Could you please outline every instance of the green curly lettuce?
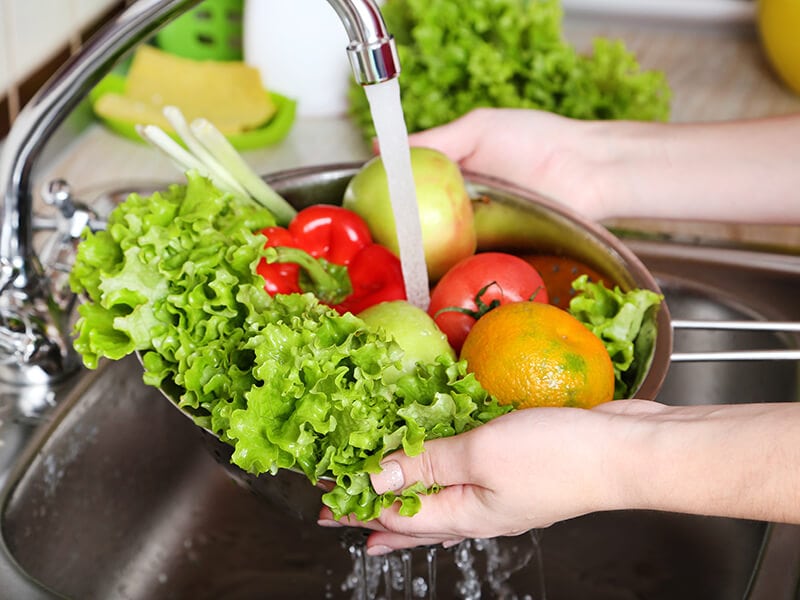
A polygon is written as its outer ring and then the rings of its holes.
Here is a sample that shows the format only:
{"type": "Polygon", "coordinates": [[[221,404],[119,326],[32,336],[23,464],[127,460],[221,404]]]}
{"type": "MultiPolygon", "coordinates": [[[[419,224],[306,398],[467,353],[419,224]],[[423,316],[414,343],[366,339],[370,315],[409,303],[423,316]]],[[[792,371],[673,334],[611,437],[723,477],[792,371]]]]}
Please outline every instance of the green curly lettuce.
{"type": "Polygon", "coordinates": [[[253,384],[248,371],[239,365],[248,361],[241,343],[247,336],[248,314],[267,304],[263,294],[263,280],[253,271],[263,252],[264,238],[253,233],[275,223],[272,214],[244,199],[220,192],[205,178],[190,171],[186,185],[175,185],[146,197],[134,193],[110,214],[106,230],[87,234],[80,244],[70,278],[71,289],[87,299],[79,306],[74,345],[88,368],[96,368],[101,357],[116,360],[137,351],[144,354],[146,383],[158,386],[164,381],[181,389],[180,405],[203,416],[202,425],[211,426],[211,417],[224,418],[214,429],[225,436],[224,412],[214,406],[221,397],[237,406],[244,403],[243,392],[253,384]]]}
{"type": "Polygon", "coordinates": [[[381,332],[369,330],[360,319],[350,314],[340,315],[314,302],[296,313],[294,305],[311,296],[276,296],[275,304],[282,305],[287,312],[277,320],[268,315],[262,328],[249,341],[255,352],[254,373],[260,384],[248,392],[246,407],[232,411],[229,435],[237,440],[232,461],[251,473],[274,472],[281,468],[299,468],[314,482],[324,476],[335,478],[337,487],[322,498],[337,516],[353,514],[363,521],[378,517],[381,508],[399,500],[403,512],[416,512],[417,494],[377,496],[370,485],[369,474],[377,471],[384,455],[402,448],[409,456],[420,454],[424,440],[462,433],[509,410],[499,406],[465,369],[466,365],[443,356],[431,364],[419,364],[416,370],[389,384],[384,377],[390,367],[399,367],[403,352],[395,342],[386,339],[381,332]]]}
{"type": "Polygon", "coordinates": [[[657,326],[656,319],[658,309],[663,299],[661,295],[646,289],[635,289],[624,293],[617,285],[611,290],[602,283],[591,283],[586,275],[581,275],[571,285],[577,293],[569,303],[569,312],[600,338],[612,359],[615,375],[615,399],[626,398],[638,388],[652,361],[655,345],[657,326]]]}
{"type": "MultiPolygon", "coordinates": [[[[469,2],[453,2],[449,0],[387,0],[381,8],[388,30],[395,36],[402,72],[399,80],[404,116],[410,133],[448,122],[478,107],[535,108],[581,119],[667,120],[669,116],[670,88],[662,71],[642,71],[635,56],[627,50],[623,42],[599,38],[594,40],[592,54],[582,55],[562,37],[562,8],[559,0],[473,0],[469,2]]],[[[368,138],[374,136],[374,128],[366,96],[360,86],[353,84],[350,91],[350,114],[368,138]]]]}
{"type": "Polygon", "coordinates": [[[334,479],[338,485],[322,498],[337,517],[352,514],[363,521],[378,517],[382,508],[399,501],[403,514],[413,514],[419,508],[419,494],[434,492],[415,486],[399,494],[377,495],[368,480],[386,454],[401,448],[410,455],[421,453],[424,440],[462,433],[510,410],[497,404],[460,362],[444,357],[390,382],[383,375],[401,364],[403,352],[395,342],[351,314],[340,315],[309,294],[269,295],[255,268],[265,254],[262,228],[274,224],[272,213],[236,196],[220,192],[206,179],[190,171],[186,185],[176,185],[147,197],[133,194],[112,212],[106,230],[87,234],[81,242],[70,278],[72,290],[82,295],[74,345],[87,367],[96,368],[101,359],[118,359],[138,351],[144,367],[144,381],[167,392],[200,425],[234,447],[232,462],[254,475],[285,469],[301,470],[315,484],[322,476],[334,479]]]}

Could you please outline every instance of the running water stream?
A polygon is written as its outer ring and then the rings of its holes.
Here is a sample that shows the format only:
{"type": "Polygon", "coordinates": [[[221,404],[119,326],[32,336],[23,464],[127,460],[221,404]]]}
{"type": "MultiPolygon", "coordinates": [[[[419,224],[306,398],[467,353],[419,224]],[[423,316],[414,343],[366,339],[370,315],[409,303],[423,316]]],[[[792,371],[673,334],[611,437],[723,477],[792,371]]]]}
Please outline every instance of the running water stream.
{"type": "MultiPolygon", "coordinates": [[[[468,540],[446,551],[433,547],[414,552],[406,550],[379,557],[367,556],[363,539],[346,541],[344,545],[353,561],[352,571],[341,585],[341,591],[352,593],[352,600],[388,600],[437,599],[437,587],[447,584],[447,598],[456,597],[465,600],[479,600],[485,592],[492,597],[525,600],[545,600],[542,564],[537,534],[532,532],[513,540],[468,540]],[[529,567],[536,570],[537,589],[516,593],[511,587],[510,580],[515,573],[529,567]],[[441,576],[441,569],[447,570],[447,579],[441,576]]],[[[387,177],[407,297],[412,304],[426,310],[430,300],[429,282],[423,247],[422,232],[410,156],[408,134],[402,109],[398,79],[363,87],[368,100],[387,177]]]]}
{"type": "Polygon", "coordinates": [[[404,281],[408,301],[426,311],[430,300],[429,284],[423,247],[422,232],[411,163],[407,130],[401,104],[399,83],[397,77],[384,82],[364,87],[369,104],[383,162],[386,171],[389,191],[397,236],[404,281]]]}

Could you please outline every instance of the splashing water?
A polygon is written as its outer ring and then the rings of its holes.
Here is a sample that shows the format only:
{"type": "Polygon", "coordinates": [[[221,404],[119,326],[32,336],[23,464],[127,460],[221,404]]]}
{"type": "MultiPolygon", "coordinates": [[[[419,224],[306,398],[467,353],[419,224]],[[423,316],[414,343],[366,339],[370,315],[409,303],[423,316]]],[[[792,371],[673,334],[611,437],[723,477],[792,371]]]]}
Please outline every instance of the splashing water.
{"type": "Polygon", "coordinates": [[[430,300],[429,284],[422,240],[422,233],[409,149],[408,135],[401,104],[399,82],[394,78],[378,84],[364,86],[376,132],[382,158],[386,172],[397,236],[404,281],[409,302],[426,311],[430,300]]]}
{"type": "MultiPolygon", "coordinates": [[[[436,600],[438,585],[444,583],[437,573],[442,561],[438,558],[446,555],[458,576],[448,593],[464,600],[480,600],[486,583],[492,595],[513,600],[545,600],[542,563],[537,535],[532,531],[529,539],[531,546],[494,540],[467,540],[444,554],[432,546],[424,550],[424,576],[414,576],[411,551],[396,552],[384,557],[373,557],[366,554],[363,540],[344,544],[353,562],[353,568],[340,587],[341,591],[352,593],[352,600],[392,600],[397,591],[401,600],[425,599],[436,600]],[[536,572],[537,586],[536,595],[525,594],[518,596],[508,585],[513,574],[532,564],[536,572]]],[[[400,101],[399,83],[396,78],[385,82],[364,87],[369,104],[387,177],[408,301],[426,311],[430,300],[429,284],[422,240],[422,232],[411,163],[407,130],[400,101]]]]}
{"type": "Polygon", "coordinates": [[[430,588],[429,600],[436,600],[437,574],[437,548],[434,546],[430,546],[426,551],[427,573],[429,590],[430,588]]]}
{"type": "Polygon", "coordinates": [[[341,591],[351,593],[351,600],[437,600],[437,589],[445,592],[443,597],[464,600],[481,600],[485,598],[502,598],[506,600],[546,600],[542,559],[538,533],[532,530],[528,535],[510,539],[479,539],[467,540],[446,551],[432,547],[416,551],[401,551],[378,557],[368,556],[364,550],[364,540],[344,544],[352,560],[352,570],[340,586],[341,591]],[[522,593],[515,592],[513,576],[526,571],[523,585],[526,590],[522,593]],[[443,567],[449,576],[440,578],[439,567],[443,567]]]}

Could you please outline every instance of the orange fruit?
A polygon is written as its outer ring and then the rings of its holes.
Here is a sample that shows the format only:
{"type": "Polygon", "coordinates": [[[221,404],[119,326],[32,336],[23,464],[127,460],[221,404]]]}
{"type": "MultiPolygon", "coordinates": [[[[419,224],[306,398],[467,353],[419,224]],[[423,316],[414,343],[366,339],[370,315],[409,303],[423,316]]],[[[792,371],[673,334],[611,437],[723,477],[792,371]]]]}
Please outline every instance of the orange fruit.
{"type": "Polygon", "coordinates": [[[482,386],[502,404],[523,408],[546,406],[566,406],[587,408],[614,399],[614,371],[610,357],[601,340],[568,312],[552,305],[532,302],[518,302],[502,305],[488,312],[475,323],[462,346],[461,358],[467,361],[467,370],[473,373],[482,386]]]}

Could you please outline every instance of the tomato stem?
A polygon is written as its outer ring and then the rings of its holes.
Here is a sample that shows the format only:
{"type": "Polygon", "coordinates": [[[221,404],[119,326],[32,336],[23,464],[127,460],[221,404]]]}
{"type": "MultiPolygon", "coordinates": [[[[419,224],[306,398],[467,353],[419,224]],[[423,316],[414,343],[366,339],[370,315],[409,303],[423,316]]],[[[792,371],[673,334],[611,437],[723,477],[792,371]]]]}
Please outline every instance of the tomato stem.
{"type": "MultiPolygon", "coordinates": [[[[490,311],[501,305],[501,300],[496,298],[487,304],[483,300],[483,296],[491,286],[496,285],[502,289],[496,281],[492,281],[478,291],[474,298],[476,309],[472,309],[455,306],[444,307],[435,313],[434,318],[445,312],[456,312],[467,315],[477,320],[490,311]]],[[[528,297],[528,301],[533,302],[538,295],[545,287],[539,285],[534,292],[528,297]]]]}
{"type": "MultiPolygon", "coordinates": [[[[483,296],[491,285],[499,285],[496,281],[492,281],[478,291],[474,298],[476,309],[471,309],[462,307],[454,306],[445,307],[439,310],[435,313],[434,318],[438,317],[441,313],[448,312],[456,312],[467,315],[477,320],[491,310],[500,306],[501,302],[499,299],[494,299],[487,305],[483,300],[483,296]]],[[[537,292],[534,292],[534,297],[537,292]]]]}
{"type": "Polygon", "coordinates": [[[529,296],[528,301],[533,302],[534,302],[539,293],[545,288],[541,285],[536,288],[536,290],[529,296]]]}

